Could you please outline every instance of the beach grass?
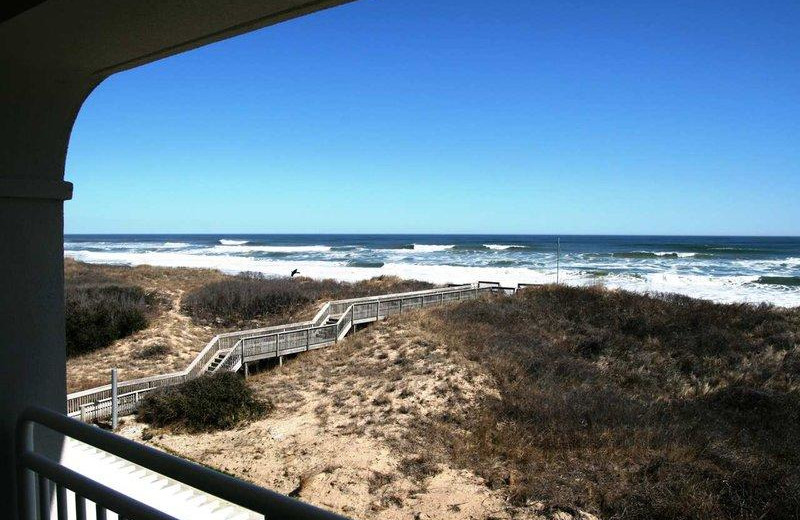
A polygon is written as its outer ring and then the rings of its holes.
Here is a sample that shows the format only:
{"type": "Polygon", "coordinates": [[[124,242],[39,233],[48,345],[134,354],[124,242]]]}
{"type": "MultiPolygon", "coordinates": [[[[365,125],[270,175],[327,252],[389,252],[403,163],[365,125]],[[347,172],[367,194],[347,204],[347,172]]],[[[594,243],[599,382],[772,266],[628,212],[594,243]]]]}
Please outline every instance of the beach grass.
{"type": "Polygon", "coordinates": [[[288,316],[311,304],[317,305],[326,300],[351,298],[396,292],[405,292],[432,288],[434,284],[391,277],[378,277],[353,283],[305,278],[271,278],[255,273],[243,273],[237,276],[233,276],[201,286],[187,293],[181,301],[181,310],[199,322],[213,324],[218,326],[243,328],[267,320],[275,321],[276,317],[288,316]]]}
{"type": "Polygon", "coordinates": [[[448,447],[450,457],[493,482],[508,486],[510,499],[519,504],[542,499],[555,507],[587,510],[609,518],[798,518],[800,512],[800,373],[800,310],[743,304],[723,305],[676,295],[651,296],[593,288],[548,287],[523,291],[515,296],[476,301],[433,311],[427,326],[469,359],[482,363],[495,381],[499,394],[485,396],[475,413],[453,419],[428,421],[429,434],[448,447]]]}

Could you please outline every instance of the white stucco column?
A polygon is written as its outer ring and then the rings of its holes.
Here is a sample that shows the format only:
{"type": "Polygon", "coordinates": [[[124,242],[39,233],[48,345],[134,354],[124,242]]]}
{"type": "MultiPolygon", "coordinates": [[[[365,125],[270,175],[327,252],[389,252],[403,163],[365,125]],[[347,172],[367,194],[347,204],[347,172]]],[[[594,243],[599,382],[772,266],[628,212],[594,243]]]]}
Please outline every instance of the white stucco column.
{"type": "MultiPolygon", "coordinates": [[[[12,513],[16,508],[13,456],[14,427],[19,411],[33,404],[64,412],[66,395],[63,286],[63,201],[70,197],[71,186],[63,181],[67,146],[74,119],[90,90],[110,74],[341,3],[348,0],[238,0],[234,2],[99,2],[92,0],[39,0],[15,3],[16,10],[0,13],[0,509],[4,513],[12,513]]],[[[54,457],[60,454],[59,442],[50,437],[36,446],[54,457]]]]}
{"type": "MultiPolygon", "coordinates": [[[[77,109],[90,89],[77,82],[60,81],[53,75],[38,74],[34,71],[15,70],[13,74],[4,74],[0,86],[0,393],[0,503],[6,512],[14,511],[15,497],[13,452],[15,423],[19,412],[30,405],[39,405],[61,412],[65,411],[66,376],[65,368],[63,253],[63,203],[72,195],[72,185],[63,181],[67,141],[77,109]]],[[[55,436],[37,436],[38,447],[51,456],[60,455],[60,443],[55,436]]]]}

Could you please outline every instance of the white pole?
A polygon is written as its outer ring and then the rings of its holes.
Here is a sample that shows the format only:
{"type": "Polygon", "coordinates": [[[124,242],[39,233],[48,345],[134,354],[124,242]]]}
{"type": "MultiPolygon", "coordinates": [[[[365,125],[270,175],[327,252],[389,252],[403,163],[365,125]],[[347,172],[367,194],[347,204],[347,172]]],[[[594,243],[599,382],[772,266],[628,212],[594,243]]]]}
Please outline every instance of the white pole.
{"type": "Polygon", "coordinates": [[[117,369],[113,367],[111,374],[112,398],[112,431],[116,431],[118,424],[118,386],[117,369]]]}
{"type": "Polygon", "coordinates": [[[559,284],[560,280],[560,238],[561,237],[557,238],[557,277],[556,284],[559,284]]]}

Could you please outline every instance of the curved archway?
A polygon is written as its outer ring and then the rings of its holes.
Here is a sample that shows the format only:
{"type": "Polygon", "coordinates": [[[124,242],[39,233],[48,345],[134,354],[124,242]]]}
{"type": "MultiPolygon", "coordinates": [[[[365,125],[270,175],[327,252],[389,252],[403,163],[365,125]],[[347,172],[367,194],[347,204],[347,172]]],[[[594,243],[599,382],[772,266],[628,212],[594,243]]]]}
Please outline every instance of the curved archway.
{"type": "MultiPolygon", "coordinates": [[[[71,198],[72,186],[63,180],[68,140],[79,109],[92,90],[110,74],[352,0],[234,0],[223,4],[208,1],[164,2],[156,0],[117,2],[82,0],[68,2],[30,0],[15,3],[0,13],[0,175],[0,228],[3,252],[0,256],[0,340],[4,364],[0,379],[3,389],[0,405],[0,470],[3,483],[0,499],[8,512],[15,509],[14,428],[19,411],[33,404],[64,412],[66,391],[65,368],[63,281],[63,201],[71,198]]],[[[49,453],[58,455],[58,439],[42,439],[49,453]]]]}

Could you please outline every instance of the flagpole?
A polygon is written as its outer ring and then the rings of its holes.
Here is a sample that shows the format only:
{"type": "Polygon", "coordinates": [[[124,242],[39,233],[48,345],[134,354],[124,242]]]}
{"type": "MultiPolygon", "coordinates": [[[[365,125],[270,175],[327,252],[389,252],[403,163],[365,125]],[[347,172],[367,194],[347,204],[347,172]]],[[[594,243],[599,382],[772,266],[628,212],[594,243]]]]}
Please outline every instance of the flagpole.
{"type": "Polygon", "coordinates": [[[558,237],[557,240],[557,275],[556,284],[560,284],[560,237],[558,237]]]}

